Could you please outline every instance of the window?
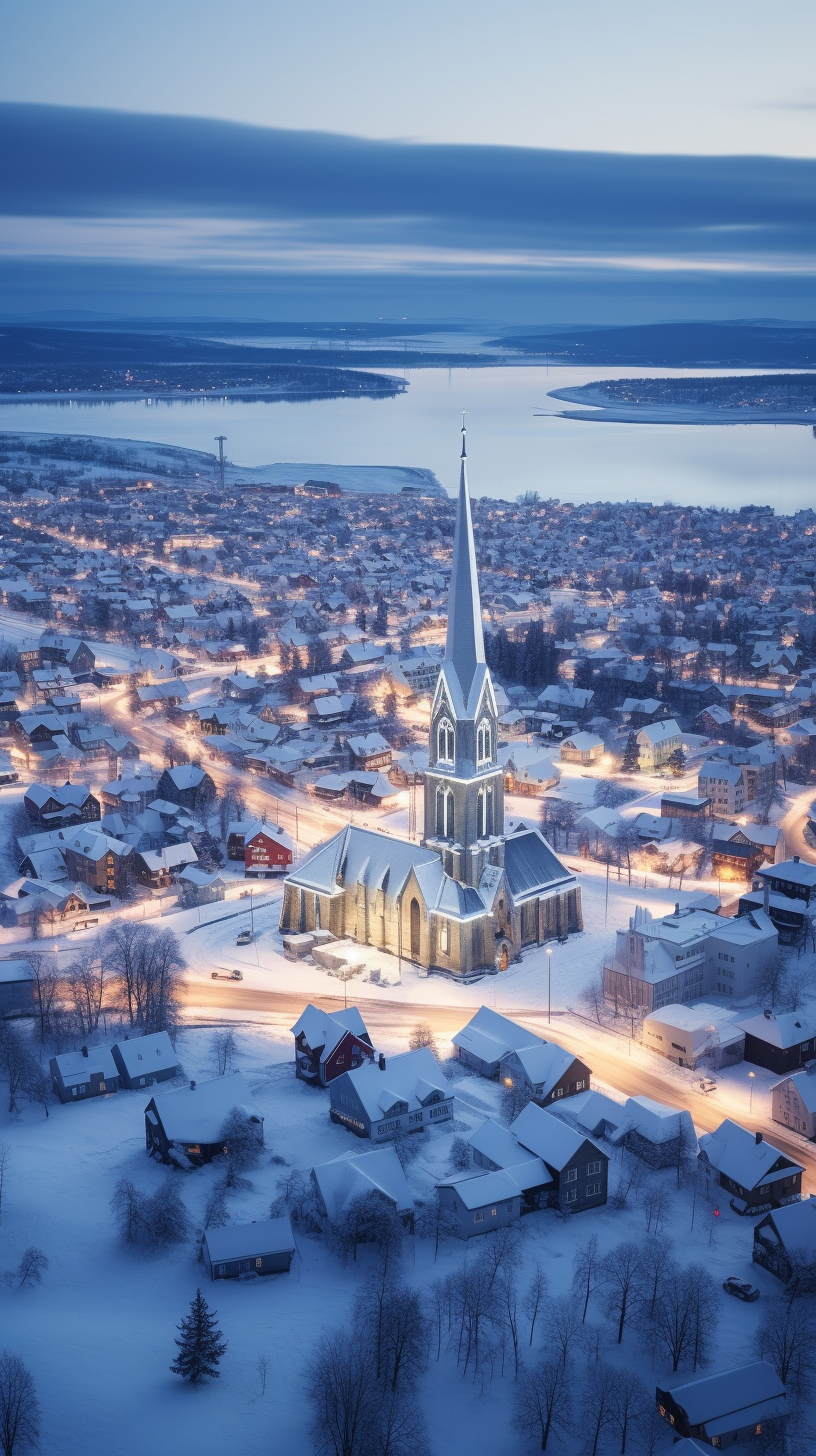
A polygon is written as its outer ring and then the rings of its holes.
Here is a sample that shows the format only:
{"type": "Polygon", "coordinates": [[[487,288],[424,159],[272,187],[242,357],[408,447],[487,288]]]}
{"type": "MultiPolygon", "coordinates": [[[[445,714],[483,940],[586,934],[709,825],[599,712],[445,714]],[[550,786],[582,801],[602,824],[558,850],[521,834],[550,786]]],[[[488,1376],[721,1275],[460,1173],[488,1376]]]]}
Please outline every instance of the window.
{"type": "Polygon", "coordinates": [[[256,1258],[255,1260],[255,1264],[256,1268],[261,1268],[262,1266],[262,1258],[256,1258]]]}
{"type": "Polygon", "coordinates": [[[585,1086],[585,1083],[583,1079],[576,1081],[575,1086],[577,1091],[583,1090],[585,1086]]]}
{"type": "Polygon", "coordinates": [[[506,1213],[513,1213],[513,1204],[514,1203],[510,1202],[506,1204],[506,1213]]]}
{"type": "Polygon", "coordinates": [[[226,1275],[226,1264],[221,1264],[217,1266],[217,1274],[223,1277],[226,1275]]]}
{"type": "Polygon", "coordinates": [[[484,1221],[484,1216],[483,1212],[479,1211],[474,1216],[474,1222],[479,1223],[484,1221]]]}
{"type": "Polygon", "coordinates": [[[498,1212],[497,1208],[492,1208],[491,1211],[491,1217],[496,1217],[498,1212]]]}
{"type": "Polygon", "coordinates": [[[438,837],[451,839],[455,838],[455,822],[453,793],[449,788],[441,787],[436,790],[436,832],[438,837]]]}
{"type": "Polygon", "coordinates": [[[568,1168],[563,1175],[563,1181],[568,1182],[577,1181],[577,1168],[568,1168]]]}
{"type": "Polygon", "coordinates": [[[440,927],[440,949],[443,954],[448,954],[450,950],[450,922],[446,920],[442,920],[440,927]]]}
{"type": "Polygon", "coordinates": [[[601,1161],[593,1161],[587,1165],[587,1176],[598,1174],[601,1172],[601,1161]]]}
{"type": "Polygon", "coordinates": [[[598,1196],[601,1192],[601,1182],[587,1183],[586,1190],[586,1197],[598,1196]]]}
{"type": "Polygon", "coordinates": [[[490,761],[492,757],[492,734],[490,725],[486,720],[482,720],[477,731],[477,764],[480,766],[490,761]]]}
{"type": "Polygon", "coordinates": [[[578,1192],[577,1188],[571,1188],[566,1190],[564,1197],[565,1203],[569,1204],[577,1201],[578,1196],[578,1192]]]}
{"type": "Polygon", "coordinates": [[[455,738],[453,726],[448,718],[443,718],[439,723],[437,731],[437,761],[453,764],[455,759],[455,738]]]}

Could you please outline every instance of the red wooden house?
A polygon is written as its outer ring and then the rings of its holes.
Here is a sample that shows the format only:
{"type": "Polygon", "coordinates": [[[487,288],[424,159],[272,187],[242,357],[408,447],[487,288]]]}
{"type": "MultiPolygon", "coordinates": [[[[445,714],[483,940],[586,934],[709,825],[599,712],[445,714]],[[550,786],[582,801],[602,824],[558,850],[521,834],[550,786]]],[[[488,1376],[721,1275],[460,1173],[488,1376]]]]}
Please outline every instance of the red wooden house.
{"type": "Polygon", "coordinates": [[[290,835],[278,825],[257,822],[249,826],[243,826],[243,853],[245,877],[264,878],[284,874],[293,863],[294,853],[294,843],[290,835]]]}
{"type": "Polygon", "coordinates": [[[314,1085],[325,1086],[344,1073],[374,1059],[370,1038],[358,1009],[354,1007],[340,1009],[330,1014],[308,1004],[292,1030],[295,1040],[295,1065],[297,1077],[314,1085]]]}

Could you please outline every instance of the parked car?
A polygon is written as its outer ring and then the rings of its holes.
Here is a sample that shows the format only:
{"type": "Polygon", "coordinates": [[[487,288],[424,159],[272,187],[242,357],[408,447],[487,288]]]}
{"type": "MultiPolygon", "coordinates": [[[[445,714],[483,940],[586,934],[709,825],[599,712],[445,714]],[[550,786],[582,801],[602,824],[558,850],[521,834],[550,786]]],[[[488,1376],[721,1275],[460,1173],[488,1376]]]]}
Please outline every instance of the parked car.
{"type": "Polygon", "coordinates": [[[752,1302],[760,1298],[760,1290],[749,1282],[731,1275],[724,1281],[723,1286],[724,1291],[737,1298],[747,1302],[752,1302]]]}
{"type": "Polygon", "coordinates": [[[243,975],[240,970],[236,969],[228,972],[221,972],[215,971],[211,973],[211,979],[239,980],[243,980],[243,975]]]}
{"type": "Polygon", "coordinates": [[[718,1085],[715,1079],[711,1078],[703,1077],[697,1085],[697,1090],[703,1093],[707,1094],[716,1090],[718,1085]]]}
{"type": "Polygon", "coordinates": [[[236,945],[240,946],[252,943],[252,932],[249,930],[244,930],[239,933],[236,941],[236,945]]]}

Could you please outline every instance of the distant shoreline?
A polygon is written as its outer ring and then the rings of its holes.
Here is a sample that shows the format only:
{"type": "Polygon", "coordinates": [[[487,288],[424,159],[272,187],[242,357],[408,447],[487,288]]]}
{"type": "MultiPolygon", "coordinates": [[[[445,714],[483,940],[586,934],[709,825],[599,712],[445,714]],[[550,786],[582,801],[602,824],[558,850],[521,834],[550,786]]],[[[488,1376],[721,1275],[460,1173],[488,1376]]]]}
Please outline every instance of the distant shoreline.
{"type": "Polygon", "coordinates": [[[678,403],[670,405],[656,401],[611,404],[601,391],[587,385],[550,391],[547,397],[583,406],[576,410],[561,410],[556,412],[560,418],[587,422],[640,424],[739,425],[763,424],[810,425],[816,429],[816,407],[809,409],[775,410],[756,405],[742,407],[678,403]]]}

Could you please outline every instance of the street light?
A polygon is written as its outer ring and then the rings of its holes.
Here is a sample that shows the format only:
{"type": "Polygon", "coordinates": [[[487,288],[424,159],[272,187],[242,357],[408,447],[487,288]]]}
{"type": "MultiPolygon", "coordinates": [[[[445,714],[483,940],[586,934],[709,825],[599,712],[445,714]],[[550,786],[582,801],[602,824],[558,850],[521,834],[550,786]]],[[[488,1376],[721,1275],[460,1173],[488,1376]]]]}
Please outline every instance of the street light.
{"type": "Polygon", "coordinates": [[[752,1101],[754,1080],[756,1075],[755,1071],[749,1071],[748,1075],[750,1087],[749,1102],[749,1114],[752,1109],[752,1101]]]}
{"type": "Polygon", "coordinates": [[[552,955],[552,947],[547,947],[548,985],[548,1025],[551,1024],[551,977],[552,955]]]}

